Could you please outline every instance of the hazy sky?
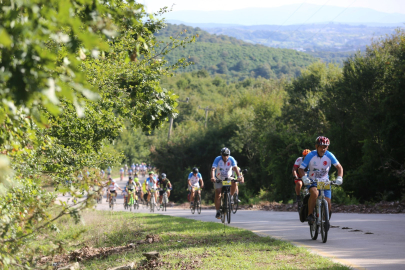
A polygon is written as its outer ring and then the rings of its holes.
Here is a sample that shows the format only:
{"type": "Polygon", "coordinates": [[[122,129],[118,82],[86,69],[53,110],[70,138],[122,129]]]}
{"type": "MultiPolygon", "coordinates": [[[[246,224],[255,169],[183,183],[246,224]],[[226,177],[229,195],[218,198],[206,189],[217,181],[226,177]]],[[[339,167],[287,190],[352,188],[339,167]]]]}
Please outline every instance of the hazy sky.
{"type": "Polygon", "coordinates": [[[350,7],[364,7],[374,9],[382,12],[393,13],[401,13],[405,14],[405,0],[306,0],[308,1],[300,0],[247,0],[249,1],[243,0],[139,0],[139,2],[145,4],[148,12],[153,12],[158,10],[162,7],[175,5],[172,11],[187,10],[228,10],[241,9],[251,7],[273,7],[292,4],[303,3],[303,2],[321,5],[326,4],[325,5],[346,7],[350,5],[350,7]]]}

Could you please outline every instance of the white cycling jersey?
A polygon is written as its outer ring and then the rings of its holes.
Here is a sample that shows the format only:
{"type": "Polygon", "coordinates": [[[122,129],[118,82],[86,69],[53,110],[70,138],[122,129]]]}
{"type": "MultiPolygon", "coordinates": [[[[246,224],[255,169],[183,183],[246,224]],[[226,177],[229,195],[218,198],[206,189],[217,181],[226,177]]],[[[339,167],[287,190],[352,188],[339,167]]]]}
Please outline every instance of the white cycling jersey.
{"type": "Polygon", "coordinates": [[[223,161],[222,156],[218,156],[214,161],[212,167],[215,168],[216,168],[215,173],[216,178],[223,180],[232,176],[232,169],[233,167],[237,167],[237,163],[235,159],[231,156],[229,156],[228,160],[225,162],[223,161]]]}
{"type": "Polygon", "coordinates": [[[111,191],[115,191],[116,188],[119,187],[118,184],[114,183],[110,183],[110,186],[109,184],[108,189],[111,191]]]}
{"type": "Polygon", "coordinates": [[[155,189],[157,188],[156,184],[156,180],[155,178],[151,178],[154,180],[152,182],[149,176],[146,180],[146,184],[149,185],[149,189],[155,189]]]}
{"type": "Polygon", "coordinates": [[[188,177],[188,179],[190,182],[191,186],[195,187],[199,187],[200,186],[199,183],[199,179],[202,179],[202,177],[200,173],[196,174],[198,175],[196,176],[191,172],[188,177]]]}
{"type": "Polygon", "coordinates": [[[325,154],[321,157],[319,156],[316,150],[314,150],[307,155],[302,163],[301,164],[299,168],[304,169],[308,167],[308,177],[313,180],[315,180],[315,178],[322,179],[329,179],[329,177],[328,173],[330,169],[331,165],[337,166],[339,163],[335,156],[330,152],[326,150],[325,154]]]}

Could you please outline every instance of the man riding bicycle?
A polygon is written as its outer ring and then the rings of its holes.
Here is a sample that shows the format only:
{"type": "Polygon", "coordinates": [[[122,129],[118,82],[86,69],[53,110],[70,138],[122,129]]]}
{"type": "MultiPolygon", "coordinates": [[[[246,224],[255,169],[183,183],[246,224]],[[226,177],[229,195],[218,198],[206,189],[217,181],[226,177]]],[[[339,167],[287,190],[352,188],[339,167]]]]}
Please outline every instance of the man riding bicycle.
{"type": "Polygon", "coordinates": [[[305,158],[307,154],[311,152],[309,149],[305,149],[302,153],[302,157],[298,157],[296,160],[292,169],[292,173],[294,177],[295,188],[296,196],[296,202],[297,202],[299,206],[301,202],[301,196],[300,194],[302,186],[303,186],[302,181],[302,180],[297,173],[297,171],[301,164],[305,158]]]}
{"type": "MultiPolygon", "coordinates": [[[[146,180],[146,186],[148,194],[147,201],[150,201],[151,195],[151,189],[156,189],[157,186],[156,185],[157,181],[156,180],[153,176],[153,172],[149,172],[149,176],[146,180]]],[[[155,204],[156,202],[156,195],[155,197],[155,204]]]]}
{"type": "MultiPolygon", "coordinates": [[[[191,193],[190,196],[190,205],[193,206],[194,200],[194,198],[195,188],[199,188],[201,182],[201,188],[205,187],[204,186],[203,180],[201,175],[199,172],[198,168],[194,167],[192,171],[189,175],[188,178],[188,187],[191,193]]],[[[198,192],[200,196],[201,195],[201,191],[199,190],[198,192]]]]}
{"type": "Polygon", "coordinates": [[[127,191],[128,195],[126,198],[124,195],[124,204],[127,205],[130,197],[130,195],[132,195],[135,201],[135,193],[136,185],[133,180],[131,176],[130,176],[126,186],[125,189],[127,191]]]}
{"type": "MultiPolygon", "coordinates": [[[[215,217],[220,220],[220,202],[222,189],[223,185],[222,182],[216,183],[216,179],[220,180],[224,180],[232,176],[232,171],[235,171],[237,176],[237,180],[239,180],[243,183],[244,182],[243,178],[240,179],[240,173],[239,173],[236,161],[230,154],[230,150],[225,147],[221,149],[221,156],[216,157],[213,163],[211,171],[211,180],[214,184],[215,192],[215,206],[217,211],[215,217]]],[[[235,192],[236,188],[236,183],[232,181],[231,186],[231,196],[233,196],[235,192]]]]}
{"type": "MultiPolygon", "coordinates": [[[[159,191],[159,200],[160,204],[162,204],[163,196],[163,195],[166,190],[167,194],[167,198],[171,197],[170,196],[170,190],[167,188],[172,188],[172,185],[164,172],[163,174],[162,172],[161,177],[158,181],[157,186],[161,188],[159,189],[163,189],[159,191]]],[[[160,206],[163,207],[162,205],[160,206]]]]}
{"type": "MultiPolygon", "coordinates": [[[[332,165],[336,166],[337,172],[337,177],[335,181],[337,185],[341,185],[343,182],[343,168],[336,158],[331,152],[327,151],[330,144],[329,138],[322,136],[317,137],[315,147],[317,149],[309,153],[301,164],[299,168],[299,174],[301,177],[303,182],[308,188],[310,193],[310,197],[308,203],[308,224],[312,225],[315,219],[313,212],[319,192],[317,188],[317,183],[311,183],[311,180],[320,179],[329,179],[328,173],[332,165]],[[308,177],[304,171],[308,166],[308,177]]],[[[331,190],[325,190],[324,193],[330,210],[329,214],[330,216],[332,212],[331,207],[331,190]]]]}
{"type": "Polygon", "coordinates": [[[117,188],[122,191],[122,189],[116,184],[114,179],[110,178],[110,183],[107,188],[108,194],[111,196],[107,196],[107,200],[109,201],[110,197],[115,197],[117,196],[116,189],[117,188]]]}

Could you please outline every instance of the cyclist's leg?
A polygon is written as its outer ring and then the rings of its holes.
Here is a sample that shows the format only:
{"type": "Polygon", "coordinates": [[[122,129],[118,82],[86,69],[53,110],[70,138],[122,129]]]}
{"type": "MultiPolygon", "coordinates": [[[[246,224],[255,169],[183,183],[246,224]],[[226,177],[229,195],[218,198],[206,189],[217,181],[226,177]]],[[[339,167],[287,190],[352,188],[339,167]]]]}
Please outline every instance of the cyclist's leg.
{"type": "Polygon", "coordinates": [[[313,211],[316,204],[316,200],[319,194],[319,193],[316,187],[315,186],[311,186],[309,190],[310,196],[310,197],[308,201],[308,215],[314,214],[313,213],[313,211]]]}
{"type": "Polygon", "coordinates": [[[331,202],[331,190],[325,190],[324,192],[325,198],[328,203],[329,216],[329,220],[330,218],[332,213],[331,202]]]}
{"type": "Polygon", "coordinates": [[[163,196],[164,191],[159,191],[159,203],[162,204],[163,196]]]}
{"type": "Polygon", "coordinates": [[[149,189],[148,192],[147,201],[149,202],[151,198],[151,193],[149,189]]]}
{"type": "Polygon", "coordinates": [[[169,200],[170,194],[170,190],[167,190],[167,197],[169,200]]]}
{"type": "Polygon", "coordinates": [[[221,194],[222,190],[222,185],[223,187],[222,183],[214,183],[215,193],[215,205],[217,212],[219,211],[220,207],[221,194]]]}
{"type": "Polygon", "coordinates": [[[303,185],[302,180],[294,180],[295,184],[296,200],[298,202],[302,201],[301,200],[301,194],[300,196],[301,189],[303,185]]]}
{"type": "Polygon", "coordinates": [[[191,186],[190,202],[191,203],[195,202],[194,201],[194,195],[195,191],[193,186],[191,186]]]}

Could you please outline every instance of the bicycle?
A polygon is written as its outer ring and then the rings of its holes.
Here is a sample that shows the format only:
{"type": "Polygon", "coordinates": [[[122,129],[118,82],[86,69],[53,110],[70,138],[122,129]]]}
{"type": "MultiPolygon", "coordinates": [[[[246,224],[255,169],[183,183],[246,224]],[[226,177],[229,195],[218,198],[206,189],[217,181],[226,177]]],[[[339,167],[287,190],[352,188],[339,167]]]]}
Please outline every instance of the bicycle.
{"type": "MultiPolygon", "coordinates": [[[[165,211],[167,211],[167,205],[169,201],[168,199],[167,192],[167,188],[166,190],[162,189],[160,189],[158,190],[164,191],[162,201],[162,212],[165,211]]],[[[170,187],[169,190],[172,190],[170,187]]]]}
{"type": "Polygon", "coordinates": [[[155,194],[156,190],[152,188],[153,189],[150,189],[151,194],[150,203],[149,201],[150,207],[150,212],[154,212],[154,211],[156,207],[155,194]]]}
{"type": "Polygon", "coordinates": [[[201,214],[201,198],[199,192],[201,189],[202,191],[201,187],[195,187],[194,190],[194,202],[192,207],[190,207],[192,215],[193,213],[194,215],[196,208],[198,214],[201,214]]]}
{"type": "Polygon", "coordinates": [[[127,208],[131,209],[129,210],[132,211],[132,207],[133,207],[135,211],[136,207],[136,199],[134,197],[133,193],[131,192],[127,195],[129,196],[127,200],[127,208]]]}
{"type": "Polygon", "coordinates": [[[236,178],[230,177],[223,180],[216,179],[216,183],[221,183],[221,181],[223,185],[221,193],[221,204],[220,208],[221,218],[222,223],[225,223],[225,216],[229,225],[230,221],[231,223],[231,197],[230,192],[231,184],[232,180],[234,182],[238,180],[234,179],[236,178]]]}
{"type": "Polygon", "coordinates": [[[110,207],[112,212],[113,211],[115,199],[115,195],[114,195],[115,193],[110,192],[109,195],[110,196],[109,201],[109,209],[110,207]]]}
{"type": "Polygon", "coordinates": [[[317,179],[311,181],[311,183],[317,183],[317,188],[320,193],[316,201],[316,205],[313,213],[315,217],[315,220],[311,226],[310,224],[310,232],[312,240],[316,240],[318,236],[319,232],[319,227],[321,232],[322,242],[326,243],[330,226],[329,219],[329,213],[328,204],[325,198],[324,193],[325,190],[329,190],[331,186],[336,184],[336,182],[327,180],[317,179]]]}

